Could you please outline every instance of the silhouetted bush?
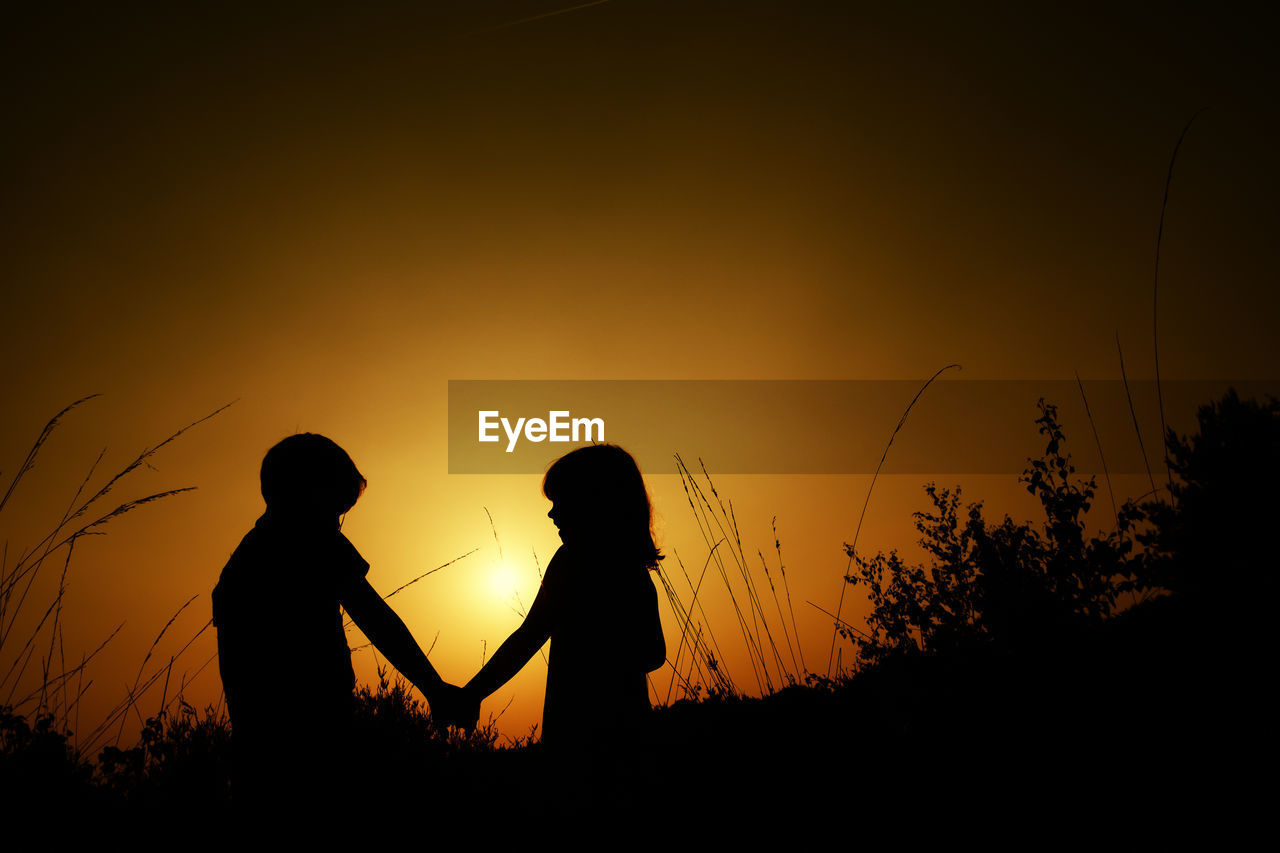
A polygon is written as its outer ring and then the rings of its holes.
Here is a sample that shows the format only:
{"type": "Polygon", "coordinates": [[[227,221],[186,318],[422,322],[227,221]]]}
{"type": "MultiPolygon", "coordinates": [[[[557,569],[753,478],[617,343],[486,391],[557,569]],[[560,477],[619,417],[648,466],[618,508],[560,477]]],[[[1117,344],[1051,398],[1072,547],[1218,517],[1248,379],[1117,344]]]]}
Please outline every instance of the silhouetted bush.
{"type": "Polygon", "coordinates": [[[94,793],[91,767],[79,760],[72,746],[70,733],[57,730],[53,714],[43,714],[36,717],[33,725],[22,715],[14,713],[12,707],[0,707],[0,801],[18,817],[33,808],[55,807],[80,808],[93,799],[94,793]]]}
{"type": "Polygon", "coordinates": [[[105,747],[99,755],[98,768],[101,785],[123,803],[133,807],[166,811],[196,809],[203,811],[225,810],[230,804],[231,732],[228,718],[208,707],[201,716],[188,702],[180,701],[176,715],[164,710],[145,722],[138,744],[130,748],[105,747]]]}
{"type": "Polygon", "coordinates": [[[1269,609],[1276,586],[1277,563],[1275,541],[1271,533],[1280,515],[1280,402],[1271,397],[1266,403],[1240,399],[1233,388],[1219,401],[1202,406],[1198,412],[1198,432],[1182,438],[1171,429],[1166,439],[1172,501],[1148,503],[1143,507],[1151,524],[1138,538],[1146,547],[1145,561],[1150,583],[1199,601],[1204,609],[1225,607],[1232,613],[1259,605],[1269,609]]]}
{"type": "Polygon", "coordinates": [[[1043,523],[1015,522],[1008,516],[994,525],[984,517],[982,502],[970,503],[962,514],[960,490],[939,489],[933,482],[924,488],[934,508],[914,514],[921,545],[931,557],[930,564],[909,564],[895,551],[864,559],[845,546],[856,567],[846,581],[866,588],[872,604],[867,633],[843,629],[856,648],[861,663],[872,663],[903,654],[939,652],[985,645],[1008,648],[1033,646],[1065,631],[1096,624],[1114,612],[1119,594],[1143,586],[1142,565],[1133,561],[1136,527],[1145,517],[1143,508],[1127,503],[1111,531],[1088,536],[1086,518],[1095,496],[1096,480],[1076,477],[1055,406],[1040,400],[1038,425],[1047,442],[1043,457],[1031,461],[1019,480],[1039,501],[1044,513],[1043,523]]]}

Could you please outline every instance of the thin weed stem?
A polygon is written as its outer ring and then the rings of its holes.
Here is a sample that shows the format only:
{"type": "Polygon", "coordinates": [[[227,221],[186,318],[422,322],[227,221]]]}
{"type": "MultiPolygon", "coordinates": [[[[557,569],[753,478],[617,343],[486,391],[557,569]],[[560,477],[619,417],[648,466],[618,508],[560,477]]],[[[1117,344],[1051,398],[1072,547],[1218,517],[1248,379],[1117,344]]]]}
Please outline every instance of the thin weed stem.
{"type": "Polygon", "coordinates": [[[952,363],[941,368],[921,386],[904,411],[890,436],[873,476],[866,495],[852,542],[848,549],[849,557],[842,583],[837,609],[834,617],[836,621],[834,625],[826,675],[829,679],[836,650],[836,642],[839,624],[841,620],[843,603],[848,582],[849,570],[856,553],[856,548],[871,496],[888,453],[897,435],[904,425],[911,410],[927,389],[942,373],[952,368],[962,369],[958,363],[952,363]]]}
{"type": "Polygon", "coordinates": [[[1202,107],[1194,113],[1184,126],[1174,147],[1171,157],[1165,183],[1157,234],[1155,253],[1153,283],[1153,344],[1157,393],[1161,425],[1161,439],[1168,483],[1172,486],[1172,472],[1168,452],[1168,429],[1165,416],[1160,367],[1158,324],[1158,288],[1162,238],[1174,168],[1180,148],[1193,123],[1209,107],[1202,107]]]}
{"type": "Polygon", "coordinates": [[[1125,367],[1124,359],[1118,331],[1115,336],[1122,379],[1135,432],[1143,459],[1151,490],[1149,494],[1155,495],[1158,491],[1155,484],[1152,472],[1135,409],[1125,367]]]}
{"type": "Polygon", "coordinates": [[[1075,375],[1087,416],[1097,447],[1103,469],[1104,477],[1117,525],[1119,525],[1118,505],[1117,505],[1108,468],[1099,435],[1089,405],[1086,392],[1077,371],[1075,375]]]}

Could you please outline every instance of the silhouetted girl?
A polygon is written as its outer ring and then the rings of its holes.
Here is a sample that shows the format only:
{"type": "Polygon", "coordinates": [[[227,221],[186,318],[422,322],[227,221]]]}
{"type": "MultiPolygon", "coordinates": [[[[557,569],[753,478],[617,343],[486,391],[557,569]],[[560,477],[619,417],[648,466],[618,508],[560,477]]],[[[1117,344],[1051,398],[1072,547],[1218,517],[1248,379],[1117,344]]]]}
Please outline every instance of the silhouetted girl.
{"type": "Polygon", "coordinates": [[[260,806],[318,805],[339,799],[340,772],[346,767],[355,680],[341,612],[342,608],[395,667],[424,693],[433,708],[457,689],[444,684],[401,620],[364,578],[370,566],[340,531],[342,516],[356,503],[367,483],[345,451],[324,436],[306,433],[286,437],[266,454],[261,467],[261,489],[267,509],[232,554],[213,593],[213,613],[218,635],[219,664],[232,724],[237,802],[260,806]]]}
{"type": "Polygon", "coordinates": [[[662,558],[652,539],[650,498],[635,462],[627,452],[614,445],[592,445],[572,451],[555,462],[544,477],[543,494],[553,502],[548,514],[558,528],[563,543],[547,567],[543,583],[521,626],[508,638],[465,689],[476,702],[504,685],[550,638],[551,642],[543,717],[543,742],[553,747],[574,749],[608,740],[628,740],[649,710],[647,674],[665,663],[665,650],[654,585],[648,573],[662,558]]]}

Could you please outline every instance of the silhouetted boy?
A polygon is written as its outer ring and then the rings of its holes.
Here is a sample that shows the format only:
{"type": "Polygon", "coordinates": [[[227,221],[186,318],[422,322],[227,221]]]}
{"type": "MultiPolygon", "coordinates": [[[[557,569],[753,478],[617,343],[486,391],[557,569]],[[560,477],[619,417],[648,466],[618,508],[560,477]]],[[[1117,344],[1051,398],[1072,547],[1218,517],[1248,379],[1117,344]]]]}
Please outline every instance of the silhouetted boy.
{"type": "Polygon", "coordinates": [[[261,489],[267,508],[230,558],[213,593],[213,613],[218,635],[219,664],[233,729],[235,799],[238,805],[286,814],[339,802],[360,781],[344,778],[351,767],[350,737],[355,679],[343,624],[343,608],[387,659],[425,695],[438,717],[456,688],[442,681],[401,620],[366,581],[368,564],[340,531],[341,519],[362,494],[367,483],[345,451],[324,436],[306,433],[288,437],[268,451],[261,468],[261,489]]]}

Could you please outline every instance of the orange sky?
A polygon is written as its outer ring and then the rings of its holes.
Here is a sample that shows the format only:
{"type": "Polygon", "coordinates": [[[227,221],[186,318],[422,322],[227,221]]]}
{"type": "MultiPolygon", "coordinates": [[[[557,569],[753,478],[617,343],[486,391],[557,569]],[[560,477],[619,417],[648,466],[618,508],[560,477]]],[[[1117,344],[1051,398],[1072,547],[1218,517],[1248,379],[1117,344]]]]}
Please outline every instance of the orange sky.
{"type": "MultiPolygon", "coordinates": [[[[256,469],[267,447],[297,429],[328,434],[350,452],[371,485],[343,529],[372,564],[371,581],[384,591],[476,547],[479,551],[392,600],[425,647],[440,632],[432,659],[447,679],[464,682],[516,623],[511,592],[528,605],[557,542],[534,476],[449,476],[445,436],[448,379],[922,379],[952,361],[971,379],[1118,377],[1113,335],[1122,337],[1131,376],[1151,377],[1151,274],[1155,231],[1171,148],[1188,116],[1209,104],[1182,147],[1166,222],[1161,284],[1161,366],[1165,378],[1276,378],[1277,73],[1262,27],[1224,12],[1168,10],[1159,18],[1102,7],[1038,13],[1013,3],[976,12],[821,3],[612,2],[502,28],[558,6],[533,2],[406,4],[341,12],[111,8],[26,13],[0,36],[5,121],[0,249],[5,275],[0,475],[6,484],[44,420],[74,398],[103,393],[68,420],[0,519],[11,553],[39,539],[104,444],[108,469],[227,401],[238,403],[163,451],[122,497],[193,484],[200,490],[140,510],[77,549],[65,611],[67,657],[95,647],[122,620],[126,626],[90,672],[81,725],[119,701],[156,634],[181,603],[199,594],[155,652],[165,662],[208,619],[208,595],[226,558],[260,511],[256,469]]],[[[869,477],[724,477],[748,549],[770,550],[775,515],[808,657],[824,659],[831,631],[805,599],[831,607],[869,477]]],[[[860,544],[869,549],[910,545],[922,478],[900,476],[879,482],[860,544]]],[[[664,550],[698,567],[707,556],[672,468],[649,474],[664,550]]],[[[489,703],[505,733],[522,734],[539,718],[544,667],[539,659],[489,703]]],[[[968,493],[1020,514],[1028,508],[1009,478],[969,478],[968,493]]],[[[186,689],[195,705],[216,701],[219,684],[211,666],[186,689]]],[[[194,674],[214,651],[207,635],[174,668],[194,674]]],[[[1079,453],[1089,450],[1083,424],[1066,424],[1079,453]]],[[[888,437],[893,422],[849,425],[888,437]]],[[[357,673],[371,678],[373,659],[360,652],[357,673]]],[[[732,623],[712,627],[726,646],[732,623]]]]}

